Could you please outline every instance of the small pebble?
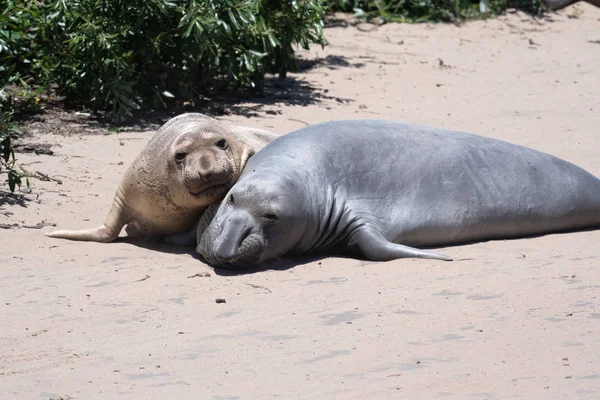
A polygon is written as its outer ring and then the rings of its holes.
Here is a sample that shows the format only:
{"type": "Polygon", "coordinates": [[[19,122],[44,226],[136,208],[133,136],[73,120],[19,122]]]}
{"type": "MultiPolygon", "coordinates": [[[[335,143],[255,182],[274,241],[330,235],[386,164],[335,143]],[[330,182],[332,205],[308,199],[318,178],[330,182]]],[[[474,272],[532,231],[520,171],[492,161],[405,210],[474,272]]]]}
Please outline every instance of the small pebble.
{"type": "Polygon", "coordinates": [[[226,300],[221,298],[218,298],[215,300],[217,304],[224,303],[226,303],[226,300]]]}

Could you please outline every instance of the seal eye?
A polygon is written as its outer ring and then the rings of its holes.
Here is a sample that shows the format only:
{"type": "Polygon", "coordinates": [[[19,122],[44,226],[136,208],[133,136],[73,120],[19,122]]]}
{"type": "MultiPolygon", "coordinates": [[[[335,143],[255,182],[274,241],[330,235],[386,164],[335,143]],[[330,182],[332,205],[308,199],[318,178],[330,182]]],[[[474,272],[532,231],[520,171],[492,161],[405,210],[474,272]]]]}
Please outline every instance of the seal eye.
{"type": "Polygon", "coordinates": [[[234,198],[233,194],[231,195],[230,195],[227,201],[228,204],[233,205],[234,205],[234,198]]]}
{"type": "Polygon", "coordinates": [[[220,149],[222,150],[226,150],[228,148],[228,144],[226,140],[227,139],[221,138],[215,142],[215,146],[220,149]]]}
{"type": "Polygon", "coordinates": [[[182,150],[179,150],[175,152],[175,161],[178,163],[180,163],[184,161],[187,155],[187,153],[186,152],[182,150]]]}
{"type": "Polygon", "coordinates": [[[263,215],[263,218],[268,222],[273,224],[277,222],[279,219],[279,218],[276,214],[272,213],[267,213],[263,215]]]}

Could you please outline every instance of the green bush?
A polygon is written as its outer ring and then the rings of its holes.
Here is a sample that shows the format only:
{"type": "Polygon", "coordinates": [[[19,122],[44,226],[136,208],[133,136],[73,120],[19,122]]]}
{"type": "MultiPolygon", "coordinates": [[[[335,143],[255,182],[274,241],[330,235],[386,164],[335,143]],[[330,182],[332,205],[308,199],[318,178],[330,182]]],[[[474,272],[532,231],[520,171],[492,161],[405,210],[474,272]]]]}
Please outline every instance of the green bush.
{"type": "MultiPolygon", "coordinates": [[[[307,48],[312,43],[325,44],[322,28],[325,10],[354,11],[367,18],[376,16],[388,21],[412,21],[432,20],[452,21],[479,16],[479,0],[187,0],[183,1],[155,0],[26,0],[16,1],[0,0],[0,87],[10,83],[36,87],[52,88],[69,103],[90,108],[111,110],[115,122],[119,122],[134,109],[159,107],[175,101],[191,101],[217,87],[233,90],[243,90],[261,85],[265,73],[277,73],[282,77],[295,68],[294,44],[307,48]]],[[[541,10],[541,0],[486,0],[492,13],[499,13],[509,5],[532,12],[541,10]]]]}
{"type": "Polygon", "coordinates": [[[278,73],[283,76],[295,66],[293,46],[297,43],[306,49],[312,43],[323,44],[323,8],[320,0],[193,0],[174,2],[163,0],[0,1],[0,9],[4,10],[0,18],[0,60],[3,66],[0,72],[6,82],[28,79],[39,85],[50,86],[69,103],[100,109],[111,109],[116,121],[120,121],[135,108],[165,106],[168,102],[190,100],[218,86],[225,86],[231,90],[242,90],[260,85],[265,73],[278,73]]]}
{"type": "Polygon", "coordinates": [[[16,186],[21,184],[21,179],[20,175],[14,168],[16,162],[12,145],[12,137],[19,132],[16,126],[12,121],[12,117],[14,112],[12,97],[5,92],[4,88],[7,83],[18,80],[17,66],[14,60],[17,53],[21,50],[20,46],[26,41],[17,34],[11,34],[9,27],[12,22],[12,17],[9,13],[12,8],[4,1],[0,1],[0,177],[6,174],[10,190],[14,192],[16,186]]]}
{"type": "Polygon", "coordinates": [[[532,14],[540,14],[545,8],[543,0],[484,0],[488,10],[482,11],[480,7],[480,0],[326,0],[327,9],[333,11],[355,12],[358,16],[368,19],[377,17],[389,22],[412,22],[435,21],[457,22],[461,20],[479,18],[485,16],[498,15],[508,8],[516,8],[532,14]]]}

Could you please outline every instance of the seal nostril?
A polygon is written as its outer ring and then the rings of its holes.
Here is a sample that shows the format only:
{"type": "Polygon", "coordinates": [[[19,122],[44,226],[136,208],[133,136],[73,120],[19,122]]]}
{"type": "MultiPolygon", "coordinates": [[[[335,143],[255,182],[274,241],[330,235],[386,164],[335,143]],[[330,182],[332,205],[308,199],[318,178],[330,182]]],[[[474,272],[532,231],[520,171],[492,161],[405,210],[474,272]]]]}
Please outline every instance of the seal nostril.
{"type": "Polygon", "coordinates": [[[247,225],[244,225],[242,232],[242,233],[239,238],[237,245],[238,251],[248,236],[250,236],[251,230],[247,225]]]}
{"type": "Polygon", "coordinates": [[[250,265],[255,263],[259,261],[263,252],[264,248],[264,242],[260,236],[260,235],[251,233],[251,229],[249,229],[247,234],[242,241],[239,246],[237,262],[241,264],[250,265]]]}

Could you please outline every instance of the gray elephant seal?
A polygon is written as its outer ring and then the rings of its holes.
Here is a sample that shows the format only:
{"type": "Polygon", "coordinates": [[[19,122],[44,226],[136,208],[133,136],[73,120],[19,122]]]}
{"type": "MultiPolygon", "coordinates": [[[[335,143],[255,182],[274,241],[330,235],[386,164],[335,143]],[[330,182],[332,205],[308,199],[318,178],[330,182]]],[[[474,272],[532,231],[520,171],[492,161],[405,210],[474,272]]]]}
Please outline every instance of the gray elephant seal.
{"type": "MultiPolygon", "coordinates": [[[[579,2],[581,0],[545,0],[545,2],[549,9],[553,11],[557,11],[571,5],[579,2]]],[[[597,7],[600,7],[600,0],[585,0],[586,3],[593,5],[597,7]]]]}
{"type": "Polygon", "coordinates": [[[298,255],[333,250],[355,250],[372,260],[389,260],[407,257],[452,260],[448,257],[415,248],[440,246],[482,240],[519,237],[600,226],[600,180],[577,166],[547,154],[494,139],[448,130],[388,121],[362,120],[330,122],[307,127],[276,139],[252,158],[219,207],[207,212],[198,235],[197,251],[212,265],[228,268],[248,267],[283,255],[298,255]]]}
{"type": "Polygon", "coordinates": [[[102,226],[85,230],[62,230],[46,233],[51,237],[83,241],[110,242],[115,240],[125,224],[128,235],[136,237],[164,237],[175,235],[171,241],[177,243],[185,239],[176,235],[191,229],[207,206],[220,200],[237,179],[249,158],[278,135],[258,129],[239,126],[225,126],[214,119],[201,114],[189,113],[180,115],[168,121],[153,135],[148,144],[126,171],[115,194],[111,209],[102,226]]]}

